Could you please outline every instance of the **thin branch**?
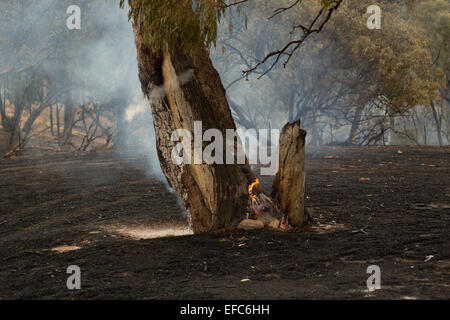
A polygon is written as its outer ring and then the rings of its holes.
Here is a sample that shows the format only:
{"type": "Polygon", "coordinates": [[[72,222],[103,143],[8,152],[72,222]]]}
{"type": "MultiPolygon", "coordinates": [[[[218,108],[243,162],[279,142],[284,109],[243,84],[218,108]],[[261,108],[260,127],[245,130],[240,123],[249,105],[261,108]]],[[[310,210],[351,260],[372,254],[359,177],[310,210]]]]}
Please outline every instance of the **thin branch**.
{"type": "Polygon", "coordinates": [[[248,0],[238,0],[240,1],[235,1],[231,3],[228,3],[228,5],[225,1],[219,4],[220,7],[224,9],[234,6],[244,3],[248,2],[248,0]]]}
{"type": "MultiPolygon", "coordinates": [[[[275,60],[267,70],[261,74],[258,78],[259,79],[265,75],[273,69],[275,65],[277,65],[283,55],[288,57],[283,64],[283,68],[288,64],[294,53],[298,50],[308,37],[315,33],[320,33],[333,14],[339,7],[343,0],[336,0],[333,4],[326,7],[322,7],[308,27],[304,26],[300,24],[293,27],[293,31],[297,29],[302,29],[303,35],[299,39],[288,42],[282,49],[271,52],[267,55],[253,67],[247,70],[243,71],[243,75],[247,75],[255,70],[275,56],[275,60]],[[327,13],[321,23],[317,27],[316,24],[325,13],[327,13]]],[[[286,8],[280,8],[278,12],[283,12],[295,6],[300,1],[296,1],[294,4],[286,8]]]]}
{"type": "Polygon", "coordinates": [[[292,8],[298,4],[301,4],[302,0],[296,0],[293,4],[287,7],[278,8],[275,10],[274,11],[273,15],[268,18],[271,19],[276,16],[283,12],[284,12],[292,8]]]}

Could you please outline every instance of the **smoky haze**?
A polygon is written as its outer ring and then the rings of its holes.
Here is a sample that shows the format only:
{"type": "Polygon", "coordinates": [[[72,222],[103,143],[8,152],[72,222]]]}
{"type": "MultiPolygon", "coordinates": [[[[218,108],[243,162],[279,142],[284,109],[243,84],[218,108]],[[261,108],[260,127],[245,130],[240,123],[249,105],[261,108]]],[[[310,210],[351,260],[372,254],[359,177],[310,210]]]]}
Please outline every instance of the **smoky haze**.
{"type": "MultiPolygon", "coordinates": [[[[98,104],[118,117],[116,125],[121,128],[116,132],[115,145],[119,148],[130,148],[146,157],[153,174],[164,181],[156,154],[154,131],[149,105],[142,92],[139,80],[133,30],[127,16],[128,8],[119,8],[119,0],[99,1],[67,1],[42,0],[38,1],[23,1],[19,4],[14,1],[2,1],[0,8],[4,13],[0,42],[0,73],[22,69],[30,66],[46,75],[53,83],[60,84],[62,93],[52,101],[64,103],[68,92],[71,101],[77,106],[87,103],[98,104]],[[70,15],[66,11],[70,5],[78,5],[81,10],[81,30],[69,30],[66,23],[70,15]]],[[[24,86],[23,81],[13,82],[9,80],[4,90],[12,95],[24,86]]]]}
{"type": "MultiPolygon", "coordinates": [[[[0,84],[3,98],[20,101],[30,79],[41,72],[56,89],[51,102],[65,104],[68,96],[75,106],[91,103],[112,114],[110,122],[114,122],[114,143],[119,148],[131,148],[146,156],[150,167],[157,176],[162,177],[156,153],[154,132],[149,104],[143,96],[139,80],[133,31],[127,15],[128,7],[119,9],[119,0],[100,1],[44,0],[37,1],[25,0],[20,2],[8,0],[0,2],[0,84]],[[69,30],[66,25],[67,7],[77,4],[81,9],[81,30],[69,30]]],[[[291,30],[293,24],[300,17],[305,23],[314,11],[306,5],[297,11],[267,19],[282,0],[263,4],[251,1],[242,8],[242,14],[227,15],[220,23],[217,45],[211,49],[211,57],[222,79],[237,126],[246,129],[254,128],[281,129],[286,122],[301,119],[302,125],[308,132],[308,142],[315,145],[345,142],[348,138],[358,105],[355,97],[359,94],[357,87],[342,88],[338,81],[347,80],[347,74],[354,71],[345,69],[338,53],[325,49],[330,42],[324,40],[335,37],[332,25],[306,43],[285,68],[280,64],[261,79],[257,79],[271,64],[264,65],[249,76],[248,82],[242,75],[242,71],[248,69],[263,58],[266,54],[279,47],[294,36],[283,37],[291,30]],[[244,26],[245,13],[248,17],[244,26]]],[[[418,143],[437,144],[432,115],[427,108],[420,106],[410,110],[410,114],[396,121],[397,131],[414,132],[410,118],[423,127],[430,127],[423,138],[417,138],[418,143]]],[[[386,127],[386,111],[372,107],[376,96],[365,103],[359,124],[359,133],[366,131],[376,133],[386,127]]],[[[449,115],[445,104],[437,106],[442,117],[442,130],[448,130],[444,116],[449,115]]],[[[188,81],[193,74],[187,69],[178,79],[182,83],[188,81]]],[[[380,134],[384,139],[374,141],[379,144],[391,140],[392,133],[380,134]]],[[[150,96],[164,94],[164,88],[157,88],[150,96]]],[[[413,143],[396,137],[401,143],[413,143]]]]}

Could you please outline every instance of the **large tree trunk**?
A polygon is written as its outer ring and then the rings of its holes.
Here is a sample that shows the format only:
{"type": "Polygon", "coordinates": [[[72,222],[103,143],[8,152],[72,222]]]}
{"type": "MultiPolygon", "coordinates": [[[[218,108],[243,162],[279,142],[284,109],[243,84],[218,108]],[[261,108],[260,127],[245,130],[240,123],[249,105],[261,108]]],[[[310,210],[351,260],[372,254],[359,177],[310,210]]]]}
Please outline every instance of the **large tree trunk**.
{"type": "Polygon", "coordinates": [[[126,110],[125,106],[128,104],[127,99],[120,98],[118,99],[114,99],[108,103],[113,107],[113,115],[115,124],[116,132],[114,142],[115,145],[121,147],[127,145],[127,138],[126,140],[128,128],[125,118],[125,110],[126,110]]]}
{"type": "Polygon", "coordinates": [[[12,119],[11,117],[9,121],[10,123],[9,130],[10,138],[9,136],[9,141],[7,145],[9,150],[13,150],[17,148],[21,148],[22,143],[21,130],[21,122],[24,110],[24,108],[22,104],[18,105],[16,101],[14,108],[14,115],[12,119]]]}
{"type": "Polygon", "coordinates": [[[355,112],[354,119],[353,119],[349,135],[348,142],[348,143],[352,145],[356,144],[356,138],[358,131],[361,119],[362,113],[364,109],[364,105],[363,104],[359,104],[355,112]]]}
{"type": "Polygon", "coordinates": [[[437,110],[433,101],[430,102],[430,103],[436,127],[437,134],[438,140],[440,146],[443,146],[443,142],[441,128],[441,123],[437,110]]]}
{"type": "MultiPolygon", "coordinates": [[[[186,164],[177,165],[172,161],[171,153],[176,143],[171,141],[172,132],[177,129],[185,129],[192,133],[194,132],[194,121],[202,121],[202,131],[212,128],[220,129],[225,137],[226,129],[236,129],[219,76],[212,64],[206,50],[200,50],[191,57],[178,50],[172,53],[152,50],[144,40],[147,35],[143,34],[138,22],[134,26],[138,58],[139,76],[143,90],[150,99],[157,142],[157,148],[161,167],[169,183],[184,203],[188,218],[195,233],[206,232],[219,229],[231,229],[245,218],[249,199],[247,187],[250,182],[240,165],[212,164],[186,164]]],[[[194,147],[194,141],[190,144],[194,147]]]]}
{"type": "Polygon", "coordinates": [[[76,108],[70,96],[69,96],[66,101],[64,109],[64,126],[63,139],[64,137],[63,145],[71,145],[73,127],[75,119],[76,109],[76,108]]]}

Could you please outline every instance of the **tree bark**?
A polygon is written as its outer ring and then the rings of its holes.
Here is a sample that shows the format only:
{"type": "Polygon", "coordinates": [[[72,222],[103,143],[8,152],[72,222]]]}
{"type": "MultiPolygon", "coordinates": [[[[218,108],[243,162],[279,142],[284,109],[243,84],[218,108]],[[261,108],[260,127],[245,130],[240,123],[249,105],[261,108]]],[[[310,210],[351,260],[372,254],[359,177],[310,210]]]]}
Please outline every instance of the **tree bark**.
{"type": "Polygon", "coordinates": [[[434,121],[435,121],[437,134],[438,140],[440,146],[443,146],[443,142],[441,128],[441,120],[440,122],[439,116],[434,103],[432,100],[430,103],[433,115],[434,121]]]}
{"type": "Polygon", "coordinates": [[[348,141],[349,144],[352,145],[356,144],[356,139],[357,131],[358,131],[361,119],[362,113],[364,109],[364,105],[360,104],[356,109],[353,121],[352,122],[351,128],[348,141]]]}
{"type": "Polygon", "coordinates": [[[49,119],[50,121],[50,129],[51,135],[53,138],[54,134],[55,136],[54,131],[53,114],[53,105],[50,105],[49,119]]]}
{"type": "Polygon", "coordinates": [[[59,103],[57,103],[56,106],[56,115],[57,133],[58,145],[60,148],[61,144],[61,136],[60,115],[60,111],[61,107],[59,103]]]}
{"type": "Polygon", "coordinates": [[[71,142],[72,138],[72,134],[74,122],[75,120],[76,108],[73,103],[71,97],[68,97],[64,106],[64,120],[63,145],[69,145],[71,142]]]}
{"type": "Polygon", "coordinates": [[[305,209],[305,201],[304,197],[305,185],[305,145],[306,131],[300,129],[300,120],[295,121],[284,126],[280,137],[279,148],[279,168],[273,183],[271,196],[279,202],[281,206],[281,210],[287,214],[289,224],[295,227],[299,227],[309,222],[310,218],[308,213],[305,209]]]}
{"type": "Polygon", "coordinates": [[[154,51],[144,40],[147,35],[143,34],[139,21],[134,26],[140,79],[144,93],[148,96],[151,106],[157,142],[157,149],[161,167],[169,183],[184,203],[188,219],[194,232],[199,233],[222,229],[232,229],[245,217],[249,198],[247,188],[249,181],[241,166],[236,164],[186,164],[176,165],[171,158],[171,153],[176,143],[171,140],[172,132],[177,129],[185,129],[192,133],[194,132],[194,121],[202,121],[202,131],[212,128],[219,129],[225,138],[226,129],[236,129],[218,73],[214,68],[205,49],[201,49],[191,56],[187,56],[180,50],[170,53],[166,51],[154,51]],[[187,79],[181,79],[180,75],[188,75],[187,79]]]}

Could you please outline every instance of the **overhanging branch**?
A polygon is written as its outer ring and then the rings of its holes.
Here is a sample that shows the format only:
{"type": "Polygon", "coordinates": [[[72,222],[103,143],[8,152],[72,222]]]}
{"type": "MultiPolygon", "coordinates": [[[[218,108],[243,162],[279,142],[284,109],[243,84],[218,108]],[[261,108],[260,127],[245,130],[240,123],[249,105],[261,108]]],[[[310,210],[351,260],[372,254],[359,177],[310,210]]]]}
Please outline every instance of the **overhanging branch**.
{"type": "MultiPolygon", "coordinates": [[[[278,63],[283,56],[287,57],[283,64],[283,68],[287,65],[294,54],[298,50],[308,37],[315,33],[320,33],[333,14],[344,0],[336,0],[327,6],[323,6],[308,26],[302,25],[303,24],[294,25],[291,33],[295,32],[298,28],[302,30],[302,34],[298,39],[288,42],[282,49],[271,52],[267,55],[253,67],[243,71],[244,75],[248,76],[249,73],[253,72],[261,66],[267,63],[271,58],[275,59],[267,70],[262,73],[258,78],[259,79],[272,70],[278,63]]],[[[287,7],[275,10],[271,18],[296,6],[301,4],[301,0],[296,0],[293,4],[287,7]]]]}

